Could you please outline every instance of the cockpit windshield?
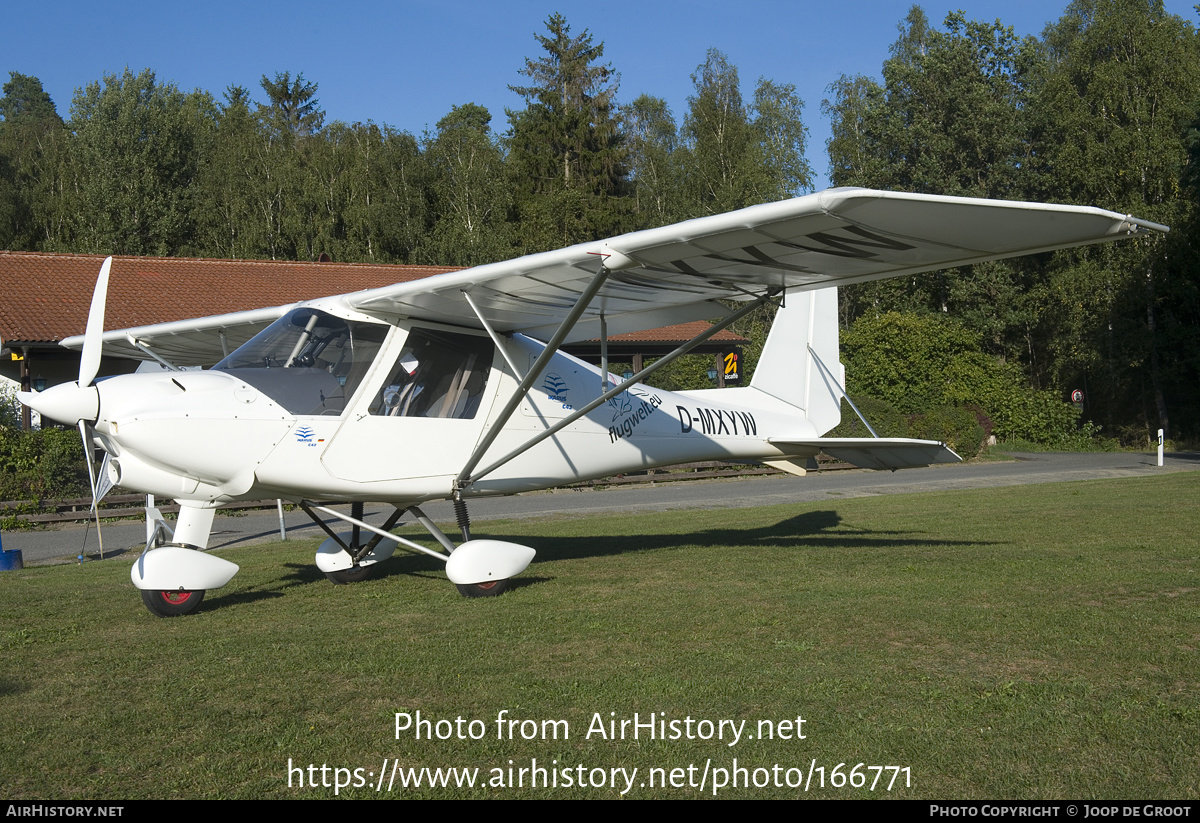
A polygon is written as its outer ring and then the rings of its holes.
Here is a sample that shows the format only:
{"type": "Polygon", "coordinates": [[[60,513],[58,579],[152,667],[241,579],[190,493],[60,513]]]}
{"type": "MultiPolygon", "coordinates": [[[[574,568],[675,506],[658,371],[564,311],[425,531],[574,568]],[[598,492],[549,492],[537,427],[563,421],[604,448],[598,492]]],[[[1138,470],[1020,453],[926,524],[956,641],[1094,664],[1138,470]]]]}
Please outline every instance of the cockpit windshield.
{"type": "Polygon", "coordinates": [[[389,330],[387,325],[344,320],[314,309],[302,308],[293,311],[273,323],[216,365],[214,369],[228,372],[261,391],[294,415],[339,415],[372,363],[389,330]]]}

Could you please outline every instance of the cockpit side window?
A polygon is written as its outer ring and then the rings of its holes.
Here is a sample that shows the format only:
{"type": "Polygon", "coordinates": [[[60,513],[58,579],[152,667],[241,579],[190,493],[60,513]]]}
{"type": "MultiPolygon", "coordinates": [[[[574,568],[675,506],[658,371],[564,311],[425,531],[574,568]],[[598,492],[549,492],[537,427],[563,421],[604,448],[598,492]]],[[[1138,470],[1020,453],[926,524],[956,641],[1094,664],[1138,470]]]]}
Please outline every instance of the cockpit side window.
{"type": "Polygon", "coordinates": [[[377,355],[390,327],[382,324],[347,321],[317,310],[304,308],[293,311],[276,321],[215,366],[214,370],[226,371],[258,389],[292,413],[302,415],[337,415],[341,413],[377,355]]]}
{"type": "Polygon", "coordinates": [[[370,414],[380,416],[470,419],[475,417],[484,394],[492,363],[494,346],[489,338],[430,329],[414,329],[410,334],[390,376],[369,408],[370,414]]]}

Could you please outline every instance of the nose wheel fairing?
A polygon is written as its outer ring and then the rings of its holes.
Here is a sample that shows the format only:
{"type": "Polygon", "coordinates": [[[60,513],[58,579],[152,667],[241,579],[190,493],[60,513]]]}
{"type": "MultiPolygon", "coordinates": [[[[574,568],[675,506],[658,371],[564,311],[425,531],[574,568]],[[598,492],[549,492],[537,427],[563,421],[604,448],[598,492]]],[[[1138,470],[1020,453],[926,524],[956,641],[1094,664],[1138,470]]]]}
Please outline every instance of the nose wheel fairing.
{"type": "Polygon", "coordinates": [[[487,539],[475,539],[461,544],[451,555],[446,565],[446,576],[458,586],[471,585],[481,585],[485,587],[505,581],[523,571],[532,561],[536,553],[532,548],[511,542],[487,539]]]}

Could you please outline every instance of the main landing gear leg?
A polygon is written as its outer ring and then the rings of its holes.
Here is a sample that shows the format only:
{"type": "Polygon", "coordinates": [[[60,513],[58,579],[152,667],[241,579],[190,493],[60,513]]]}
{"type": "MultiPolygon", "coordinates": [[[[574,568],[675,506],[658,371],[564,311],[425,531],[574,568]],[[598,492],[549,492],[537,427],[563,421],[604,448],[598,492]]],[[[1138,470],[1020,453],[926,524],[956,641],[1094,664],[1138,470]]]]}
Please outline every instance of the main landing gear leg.
{"type": "MultiPolygon", "coordinates": [[[[371,575],[372,565],[361,565],[356,562],[355,566],[345,570],[326,572],[325,575],[328,580],[336,585],[343,585],[363,581],[371,575]]],[[[358,524],[353,524],[347,551],[357,559],[361,546],[360,542],[361,530],[358,524]]],[[[364,513],[364,505],[360,500],[351,504],[351,516],[357,520],[362,520],[364,513]]]]}
{"type": "MultiPolygon", "coordinates": [[[[504,593],[508,587],[509,579],[491,581],[469,584],[455,584],[458,591],[463,597],[472,599],[498,596],[504,593]]],[[[453,500],[453,505],[457,523],[464,543],[470,542],[470,521],[466,503],[461,496],[456,495],[453,500]]]]}
{"type": "Polygon", "coordinates": [[[151,613],[160,617],[174,617],[194,613],[203,602],[207,589],[224,586],[238,570],[237,565],[199,550],[207,544],[215,512],[213,506],[190,504],[180,501],[180,510],[173,534],[157,508],[147,508],[147,519],[153,525],[145,549],[131,570],[131,579],[141,593],[144,604],[151,613]]]}
{"type": "Polygon", "coordinates": [[[371,564],[385,558],[398,545],[412,551],[436,557],[446,563],[447,576],[465,597],[491,597],[501,594],[507,587],[509,578],[523,571],[533,559],[535,551],[527,546],[490,539],[469,539],[469,526],[464,503],[456,502],[456,512],[465,541],[457,547],[416,505],[403,509],[397,508],[381,529],[362,522],[361,517],[348,516],[326,506],[304,501],[299,504],[330,537],[318,549],[316,560],[318,566],[333,582],[349,582],[344,573],[353,573],[359,566],[371,564]],[[388,532],[403,513],[410,513],[443,547],[445,554],[388,532]],[[359,529],[373,532],[377,537],[360,549],[353,534],[337,535],[321,520],[319,515],[332,516],[351,523],[357,533],[359,529]],[[389,542],[387,549],[378,552],[373,549],[381,539],[389,542]]]}
{"type": "MultiPolygon", "coordinates": [[[[326,578],[337,586],[363,581],[369,577],[375,564],[391,555],[395,545],[390,543],[385,552],[377,550],[384,538],[376,533],[364,544],[362,540],[362,529],[359,524],[363,519],[365,505],[361,502],[351,502],[351,533],[334,534],[324,523],[305,503],[301,507],[331,537],[318,549],[318,559],[323,555],[345,553],[354,564],[345,569],[323,569],[326,578]]],[[[382,526],[382,531],[388,531],[395,526],[404,512],[396,507],[382,526]]]]}

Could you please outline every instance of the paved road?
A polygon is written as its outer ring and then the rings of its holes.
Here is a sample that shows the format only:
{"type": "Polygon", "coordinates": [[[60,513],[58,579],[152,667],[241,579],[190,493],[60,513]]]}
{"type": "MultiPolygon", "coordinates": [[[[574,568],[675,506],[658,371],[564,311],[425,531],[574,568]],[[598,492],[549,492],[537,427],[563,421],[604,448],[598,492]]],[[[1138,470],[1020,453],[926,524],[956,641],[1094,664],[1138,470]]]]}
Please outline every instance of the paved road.
{"type": "MultiPolygon", "coordinates": [[[[1014,461],[930,467],[889,473],[861,470],[812,473],[805,477],[760,477],[723,481],[695,481],[580,491],[563,490],[470,501],[472,521],[505,518],[538,518],[589,513],[645,511],[696,508],[729,508],[927,491],[1156,475],[1168,472],[1200,471],[1200,453],[1169,454],[1164,467],[1157,467],[1154,454],[1033,454],[1017,454],[1014,461]]],[[[21,549],[25,564],[72,562],[81,552],[92,558],[99,548],[94,524],[69,526],[41,532],[10,532],[2,535],[4,549],[21,549]]],[[[277,512],[272,511],[217,517],[210,542],[212,549],[279,539],[277,512]]],[[[106,554],[132,549],[139,551],[144,543],[144,525],[134,521],[103,524],[106,554]]],[[[299,510],[285,515],[289,539],[321,536],[320,530],[299,510]]],[[[454,522],[450,503],[437,502],[424,505],[425,512],[438,522],[454,522]]],[[[384,507],[367,507],[367,522],[380,523],[387,512],[384,507]]]]}

